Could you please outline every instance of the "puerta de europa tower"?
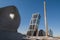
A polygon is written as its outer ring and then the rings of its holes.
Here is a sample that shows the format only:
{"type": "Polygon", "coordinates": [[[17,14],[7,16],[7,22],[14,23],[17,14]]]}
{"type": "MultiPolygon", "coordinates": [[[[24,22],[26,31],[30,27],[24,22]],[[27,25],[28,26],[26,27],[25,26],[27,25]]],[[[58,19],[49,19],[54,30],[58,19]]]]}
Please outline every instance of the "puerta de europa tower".
{"type": "Polygon", "coordinates": [[[27,33],[28,36],[37,36],[38,34],[38,27],[40,19],[40,14],[36,13],[35,12],[32,16],[31,21],[30,19],[29,29],[27,33]]]}

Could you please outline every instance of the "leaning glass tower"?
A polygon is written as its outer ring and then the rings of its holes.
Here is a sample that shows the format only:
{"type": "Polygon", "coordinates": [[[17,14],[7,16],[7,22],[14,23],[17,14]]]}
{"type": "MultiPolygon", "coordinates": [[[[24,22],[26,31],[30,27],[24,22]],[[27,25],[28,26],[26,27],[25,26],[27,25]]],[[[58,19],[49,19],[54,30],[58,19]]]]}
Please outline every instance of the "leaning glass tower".
{"type": "Polygon", "coordinates": [[[31,15],[33,16],[32,17],[30,21],[29,28],[29,29],[27,33],[28,36],[37,36],[38,34],[38,27],[40,19],[40,14],[36,13],[35,13],[31,15]]]}

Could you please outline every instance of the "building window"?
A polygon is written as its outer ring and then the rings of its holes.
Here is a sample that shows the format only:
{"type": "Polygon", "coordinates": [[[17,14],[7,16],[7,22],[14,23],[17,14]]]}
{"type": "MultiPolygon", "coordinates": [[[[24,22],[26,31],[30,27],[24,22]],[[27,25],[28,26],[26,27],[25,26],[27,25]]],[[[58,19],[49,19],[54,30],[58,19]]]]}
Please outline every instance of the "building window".
{"type": "Polygon", "coordinates": [[[37,15],[33,15],[33,18],[37,18],[37,15]]]}
{"type": "Polygon", "coordinates": [[[37,23],[36,22],[36,19],[33,19],[33,24],[37,23]]]}
{"type": "Polygon", "coordinates": [[[32,26],[33,25],[30,25],[30,29],[33,29],[32,26]]]}

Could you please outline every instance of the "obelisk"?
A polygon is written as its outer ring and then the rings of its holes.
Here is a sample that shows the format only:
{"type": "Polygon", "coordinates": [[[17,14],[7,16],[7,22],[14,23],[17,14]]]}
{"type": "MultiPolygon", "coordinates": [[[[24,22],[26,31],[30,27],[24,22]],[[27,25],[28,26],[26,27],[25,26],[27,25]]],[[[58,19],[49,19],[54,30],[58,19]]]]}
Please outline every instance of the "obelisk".
{"type": "Polygon", "coordinates": [[[46,36],[48,36],[48,25],[47,20],[46,9],[46,0],[44,0],[44,16],[45,26],[46,32],[46,36]]]}

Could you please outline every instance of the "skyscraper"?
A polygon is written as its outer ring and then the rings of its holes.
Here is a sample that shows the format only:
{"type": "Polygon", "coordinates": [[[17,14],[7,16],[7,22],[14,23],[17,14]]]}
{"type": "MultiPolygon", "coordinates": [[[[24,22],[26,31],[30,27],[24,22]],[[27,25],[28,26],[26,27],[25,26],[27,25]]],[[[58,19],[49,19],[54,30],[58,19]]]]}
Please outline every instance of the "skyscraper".
{"type": "Polygon", "coordinates": [[[48,36],[53,37],[53,31],[50,29],[48,32],[48,36]]]}
{"type": "Polygon", "coordinates": [[[27,33],[27,35],[32,36],[37,36],[38,34],[38,27],[40,19],[40,14],[36,13],[34,15],[33,13],[31,20],[30,19],[29,29],[27,33]]]}

